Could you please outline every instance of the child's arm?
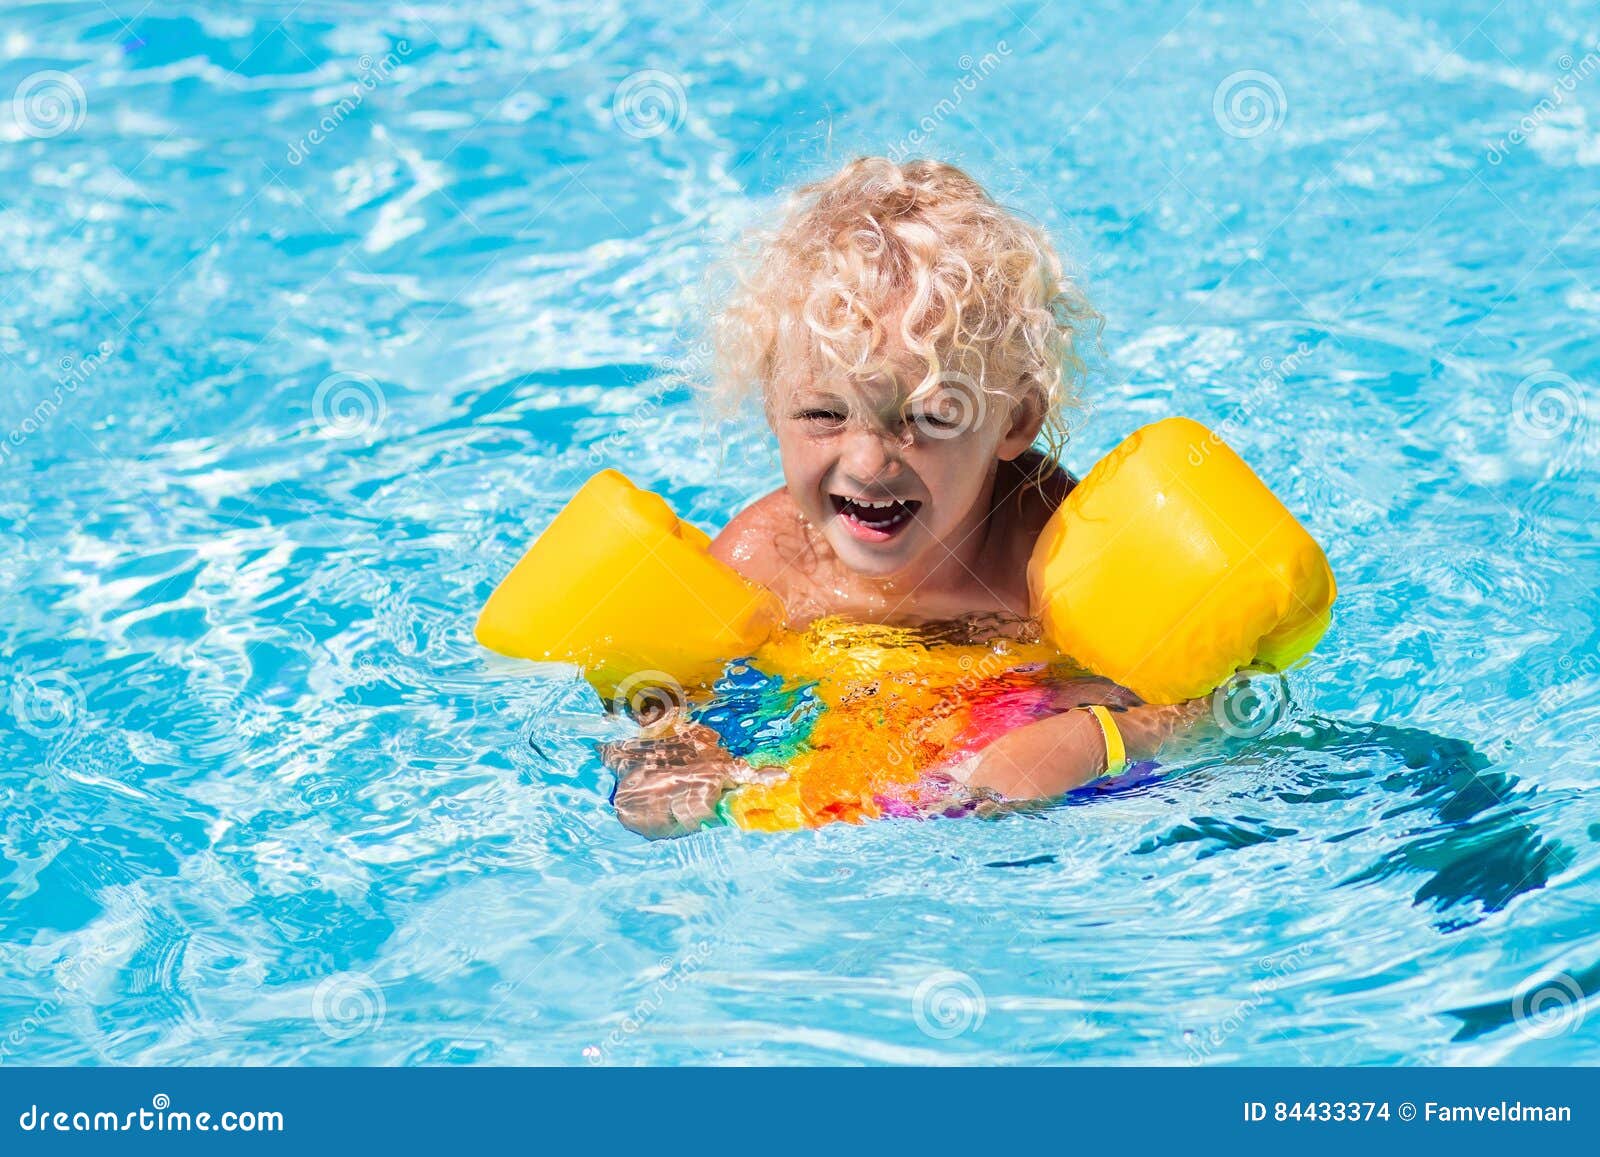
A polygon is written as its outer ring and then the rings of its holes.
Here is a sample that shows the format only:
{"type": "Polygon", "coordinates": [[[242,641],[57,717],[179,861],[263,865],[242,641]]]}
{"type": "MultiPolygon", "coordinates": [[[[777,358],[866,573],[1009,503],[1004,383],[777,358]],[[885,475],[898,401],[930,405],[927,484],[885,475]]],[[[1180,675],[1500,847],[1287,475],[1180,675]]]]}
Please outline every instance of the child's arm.
{"type": "Polygon", "coordinates": [[[723,793],[748,777],[748,768],[720,747],[716,733],[700,725],[686,725],[669,734],[646,736],[601,746],[602,761],[616,773],[618,782],[614,802],[620,821],[631,830],[653,839],[692,833],[713,816],[723,793]]]}
{"type": "MultiPolygon", "coordinates": [[[[1092,780],[1106,770],[1107,746],[1098,720],[1087,710],[1075,709],[1034,722],[1003,735],[969,758],[960,775],[970,787],[985,788],[1014,799],[1041,799],[1059,796],[1092,780]]],[[[1142,705],[1110,708],[1117,726],[1122,735],[1129,762],[1154,756],[1166,741],[1206,711],[1210,700],[1200,699],[1174,705],[1142,705]]]]}
{"type": "MultiPolygon", "coordinates": [[[[601,760],[618,776],[614,802],[620,820],[629,829],[653,839],[693,833],[712,817],[723,794],[737,785],[766,778],[721,748],[717,734],[706,727],[671,721],[644,719],[648,734],[630,740],[601,746],[601,760]]],[[[780,488],[738,513],[715,539],[708,551],[711,557],[732,567],[750,582],[778,589],[788,564],[782,546],[793,533],[794,518],[785,490],[780,488]]]]}

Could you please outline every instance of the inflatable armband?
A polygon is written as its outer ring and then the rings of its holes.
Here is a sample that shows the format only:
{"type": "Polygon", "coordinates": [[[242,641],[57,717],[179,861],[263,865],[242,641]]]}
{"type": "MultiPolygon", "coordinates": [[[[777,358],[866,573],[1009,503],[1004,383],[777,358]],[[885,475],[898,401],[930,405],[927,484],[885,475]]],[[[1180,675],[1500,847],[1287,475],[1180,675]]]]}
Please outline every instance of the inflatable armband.
{"type": "Polygon", "coordinates": [[[637,675],[649,682],[675,682],[685,687],[714,680],[728,659],[750,654],[771,634],[782,618],[782,606],[772,593],[752,584],[706,552],[711,541],[703,531],[677,518],[661,496],[640,490],[618,472],[609,469],[594,476],[575,495],[492,594],[479,616],[475,634],[484,647],[512,657],[576,663],[601,693],[609,698],[621,683],[637,675]]]}
{"type": "Polygon", "coordinates": [[[1049,642],[1094,672],[1120,683],[1150,702],[1175,702],[1208,694],[1245,665],[1285,668],[1310,650],[1326,630],[1337,588],[1323,551],[1250,468],[1209,430],[1190,419],[1171,418],[1137,430],[1090,471],[1048,523],[1032,554],[1028,572],[1031,604],[1049,642]]]}

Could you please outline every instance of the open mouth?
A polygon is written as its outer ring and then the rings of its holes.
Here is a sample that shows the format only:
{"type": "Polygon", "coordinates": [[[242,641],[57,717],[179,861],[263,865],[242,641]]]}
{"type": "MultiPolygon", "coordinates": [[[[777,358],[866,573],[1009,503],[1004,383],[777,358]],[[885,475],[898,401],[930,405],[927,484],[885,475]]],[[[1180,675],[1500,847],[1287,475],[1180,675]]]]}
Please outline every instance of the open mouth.
{"type": "Polygon", "coordinates": [[[834,494],[830,496],[836,513],[853,537],[865,542],[884,542],[892,538],[909,524],[922,504],[916,500],[897,500],[875,501],[834,494]]]}

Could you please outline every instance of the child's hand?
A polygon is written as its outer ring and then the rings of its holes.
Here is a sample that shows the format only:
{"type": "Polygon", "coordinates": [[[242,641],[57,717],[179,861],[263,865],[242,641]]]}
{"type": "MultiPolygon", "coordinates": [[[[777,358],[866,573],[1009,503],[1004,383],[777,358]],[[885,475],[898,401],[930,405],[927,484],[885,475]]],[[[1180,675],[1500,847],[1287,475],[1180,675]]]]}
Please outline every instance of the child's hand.
{"type": "Polygon", "coordinates": [[[662,838],[697,831],[702,823],[715,815],[717,805],[725,791],[752,778],[753,772],[719,746],[717,734],[704,726],[690,725],[670,734],[637,738],[602,746],[601,759],[617,773],[619,783],[614,802],[620,821],[629,829],[651,838],[662,838]]]}

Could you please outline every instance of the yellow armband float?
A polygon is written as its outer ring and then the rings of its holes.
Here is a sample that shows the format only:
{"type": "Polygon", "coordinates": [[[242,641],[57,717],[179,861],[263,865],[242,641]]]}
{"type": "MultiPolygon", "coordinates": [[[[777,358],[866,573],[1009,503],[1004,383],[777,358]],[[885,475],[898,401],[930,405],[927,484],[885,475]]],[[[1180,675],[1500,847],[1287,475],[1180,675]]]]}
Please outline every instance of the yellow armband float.
{"type": "Polygon", "coordinates": [[[660,495],[640,490],[618,472],[609,469],[592,477],[575,495],[491,595],[477,621],[475,636],[484,647],[514,657],[577,663],[602,695],[610,697],[619,684],[635,676],[690,687],[716,678],[726,660],[752,653],[782,621],[782,605],[771,592],[752,584],[707,552],[711,541],[704,532],[677,517],[660,495]]]}
{"type": "Polygon", "coordinates": [[[1322,549],[1248,466],[1212,432],[1190,419],[1172,418],[1144,427],[1130,436],[1089,472],[1047,524],[1028,565],[1031,602],[1048,641],[1088,669],[1125,686],[1149,702],[1170,703],[1206,695],[1241,668],[1254,664],[1283,669],[1308,652],[1326,631],[1337,587],[1322,549]]]}

